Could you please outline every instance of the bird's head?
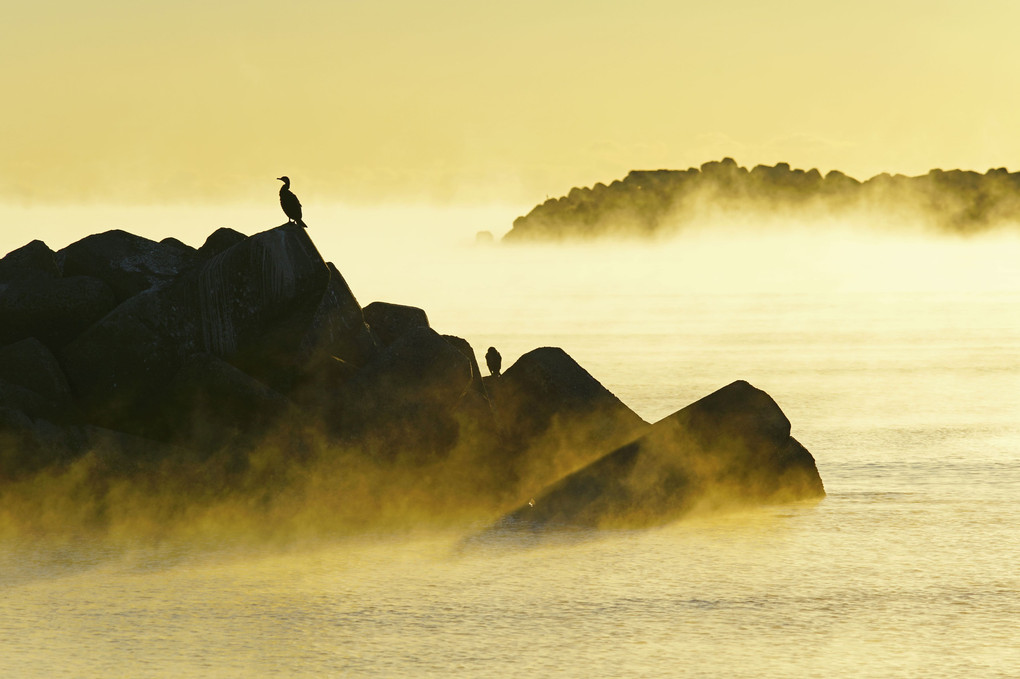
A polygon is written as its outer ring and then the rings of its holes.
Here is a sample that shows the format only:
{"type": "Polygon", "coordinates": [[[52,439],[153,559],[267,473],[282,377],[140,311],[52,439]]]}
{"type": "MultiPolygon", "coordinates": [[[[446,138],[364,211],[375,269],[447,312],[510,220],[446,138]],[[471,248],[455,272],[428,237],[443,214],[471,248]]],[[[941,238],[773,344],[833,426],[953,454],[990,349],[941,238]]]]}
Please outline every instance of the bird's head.
{"type": "Polygon", "coordinates": [[[285,186],[289,186],[290,182],[289,177],[285,176],[283,176],[276,178],[279,180],[283,182],[285,186]]]}

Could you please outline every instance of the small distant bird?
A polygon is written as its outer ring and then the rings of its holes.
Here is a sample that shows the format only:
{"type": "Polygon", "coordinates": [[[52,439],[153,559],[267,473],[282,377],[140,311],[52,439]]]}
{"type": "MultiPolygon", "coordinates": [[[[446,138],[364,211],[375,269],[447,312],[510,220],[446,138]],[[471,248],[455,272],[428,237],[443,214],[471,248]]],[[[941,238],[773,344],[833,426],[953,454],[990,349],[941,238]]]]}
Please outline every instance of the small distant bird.
{"type": "Polygon", "coordinates": [[[487,366],[490,371],[490,374],[497,377],[500,375],[501,365],[501,354],[493,347],[489,347],[485,356],[487,366]]]}
{"type": "Polygon", "coordinates": [[[286,176],[276,178],[284,183],[279,192],[280,202],[282,208],[289,221],[301,226],[307,228],[306,224],[302,221],[302,207],[300,202],[294,193],[290,191],[290,179],[286,176]]]}

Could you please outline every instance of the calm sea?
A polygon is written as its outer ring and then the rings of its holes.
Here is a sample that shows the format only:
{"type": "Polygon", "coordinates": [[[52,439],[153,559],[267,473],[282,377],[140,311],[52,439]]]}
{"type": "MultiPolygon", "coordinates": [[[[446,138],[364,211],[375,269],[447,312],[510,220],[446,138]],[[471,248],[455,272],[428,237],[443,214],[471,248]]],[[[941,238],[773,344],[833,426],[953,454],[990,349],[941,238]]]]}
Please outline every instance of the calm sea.
{"type": "Polygon", "coordinates": [[[396,535],[372,534],[283,547],[183,545],[126,549],[83,540],[41,550],[25,543],[0,545],[0,675],[7,677],[875,677],[1020,677],[1020,278],[1017,240],[953,241],[743,237],[732,235],[671,245],[518,249],[461,247],[441,263],[410,248],[398,257],[358,257],[338,247],[330,252],[363,304],[378,299],[422,305],[439,331],[469,338],[480,357],[490,344],[502,350],[505,366],[536,345],[561,345],[608,388],[651,422],[738,378],[770,392],[793,423],[793,434],[814,454],[829,496],[819,504],[771,507],[641,531],[567,533],[536,544],[508,535],[464,543],[480,526],[396,535]]]}

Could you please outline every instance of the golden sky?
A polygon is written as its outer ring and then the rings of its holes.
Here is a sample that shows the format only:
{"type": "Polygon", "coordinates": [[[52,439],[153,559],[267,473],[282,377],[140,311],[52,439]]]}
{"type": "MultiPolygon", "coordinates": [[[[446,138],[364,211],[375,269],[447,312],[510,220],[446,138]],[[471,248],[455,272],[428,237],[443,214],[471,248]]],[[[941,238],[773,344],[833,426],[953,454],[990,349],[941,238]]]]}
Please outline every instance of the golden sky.
{"type": "Polygon", "coordinates": [[[862,179],[882,171],[919,174],[932,167],[1020,170],[1020,41],[1020,4],[1010,0],[867,0],[855,2],[729,0],[695,3],[673,0],[589,1],[519,0],[514,2],[373,0],[218,1],[42,0],[7,4],[0,28],[0,92],[0,201],[29,204],[51,201],[198,201],[248,198],[276,190],[275,176],[289,174],[304,200],[330,198],[356,203],[407,201],[496,201],[533,203],[580,186],[622,177],[629,169],[683,168],[730,155],[743,165],[788,161],[796,167],[843,170],[862,179]]]}

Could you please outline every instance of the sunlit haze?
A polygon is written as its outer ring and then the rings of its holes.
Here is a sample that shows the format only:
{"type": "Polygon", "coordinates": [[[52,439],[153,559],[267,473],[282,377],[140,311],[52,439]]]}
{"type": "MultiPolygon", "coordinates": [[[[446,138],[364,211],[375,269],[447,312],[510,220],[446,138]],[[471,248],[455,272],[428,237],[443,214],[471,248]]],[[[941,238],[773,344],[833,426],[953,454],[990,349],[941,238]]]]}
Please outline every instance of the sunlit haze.
{"type": "Polygon", "coordinates": [[[271,197],[276,175],[291,175],[303,200],[369,203],[382,201],[507,202],[524,209],[574,186],[612,180],[635,168],[683,168],[730,155],[746,166],[787,161],[797,167],[841,170],[862,179],[884,171],[920,174],[931,168],[1015,168],[1020,146],[1015,120],[1020,94],[1013,85],[1020,51],[1015,36],[1020,6],[999,0],[959,3],[906,0],[833,3],[730,0],[712,3],[517,2],[513,3],[299,0],[294,2],[146,3],[106,0],[86,4],[56,0],[10,4],[0,25],[3,152],[0,156],[0,201],[194,202],[271,197]]]}
{"type": "Polygon", "coordinates": [[[0,311],[0,675],[15,677],[732,677],[737,679],[1017,677],[1020,600],[1020,87],[1020,3],[995,0],[586,1],[334,0],[171,2],[38,0],[6,3],[0,29],[0,254],[0,311]]]}

